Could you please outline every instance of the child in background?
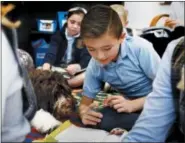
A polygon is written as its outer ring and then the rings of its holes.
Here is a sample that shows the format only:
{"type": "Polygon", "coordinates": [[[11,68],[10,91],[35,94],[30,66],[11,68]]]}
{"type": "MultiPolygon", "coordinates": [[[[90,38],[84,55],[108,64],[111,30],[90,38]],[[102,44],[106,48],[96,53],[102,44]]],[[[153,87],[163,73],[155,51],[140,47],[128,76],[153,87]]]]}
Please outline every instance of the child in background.
{"type": "MultiPolygon", "coordinates": [[[[54,66],[66,68],[69,74],[74,75],[74,74],[82,69],[86,68],[88,64],[91,57],[88,52],[86,48],[83,47],[83,44],[80,37],[80,32],[81,22],[84,16],[87,12],[86,9],[79,7],[75,7],[68,10],[67,21],[62,30],[56,32],[51,38],[50,46],[48,51],[45,56],[45,62],[43,65],[43,69],[46,70],[50,70],[52,66],[54,66]]],[[[68,82],[71,87],[75,87],[79,86],[83,84],[84,77],[84,73],[81,74],[73,78],[68,80],[68,82]]]]}
{"type": "Polygon", "coordinates": [[[122,23],[123,27],[126,27],[128,23],[128,12],[124,7],[123,5],[119,4],[114,4],[109,6],[111,7],[111,8],[116,11],[119,16],[122,23]]]}
{"type": "Polygon", "coordinates": [[[92,57],[90,62],[86,71],[86,76],[83,87],[83,95],[79,109],[79,114],[81,118],[83,124],[88,125],[94,126],[99,125],[100,128],[110,131],[116,127],[120,127],[125,129],[130,130],[139,116],[144,104],[145,98],[152,90],[152,83],[156,75],[158,67],[160,62],[160,58],[153,48],[152,44],[145,40],[139,37],[131,37],[127,35],[123,32],[123,26],[119,17],[117,13],[111,8],[107,6],[102,5],[98,5],[91,8],[84,18],[82,22],[81,29],[81,34],[83,41],[89,52],[92,57]],[[116,95],[108,97],[106,107],[100,112],[94,109],[97,107],[92,103],[97,94],[101,89],[102,82],[108,82],[111,86],[119,91],[121,95],[116,95]]]}
{"type": "Polygon", "coordinates": [[[179,2],[177,1],[175,1],[171,3],[170,8],[171,13],[170,11],[170,17],[166,19],[165,24],[165,26],[170,28],[173,29],[177,26],[180,25],[184,25],[184,3],[183,1],[179,1],[179,2]]]}
{"type": "Polygon", "coordinates": [[[137,35],[135,29],[129,28],[128,25],[128,10],[126,10],[126,9],[123,5],[119,4],[113,4],[109,6],[111,7],[111,8],[116,11],[119,16],[122,23],[124,32],[129,35],[132,36],[133,36],[137,35]]]}

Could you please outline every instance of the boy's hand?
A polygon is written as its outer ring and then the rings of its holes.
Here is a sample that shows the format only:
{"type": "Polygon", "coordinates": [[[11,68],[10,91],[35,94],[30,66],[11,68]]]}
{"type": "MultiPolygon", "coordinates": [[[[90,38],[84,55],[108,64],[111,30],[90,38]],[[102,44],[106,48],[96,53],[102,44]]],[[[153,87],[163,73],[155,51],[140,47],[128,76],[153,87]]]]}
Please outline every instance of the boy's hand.
{"type": "Polygon", "coordinates": [[[77,72],[81,70],[81,66],[78,64],[70,64],[72,65],[68,65],[68,68],[67,66],[66,70],[70,75],[73,75],[77,72]]]}
{"type": "Polygon", "coordinates": [[[104,106],[108,106],[114,108],[116,110],[118,110],[116,111],[120,113],[122,112],[131,113],[132,111],[132,101],[124,98],[122,95],[117,95],[119,96],[110,96],[106,98],[108,99],[105,99],[104,104],[104,106]]]}
{"type": "Polygon", "coordinates": [[[101,122],[101,118],[104,116],[102,114],[95,111],[97,107],[98,106],[94,103],[93,103],[88,106],[83,106],[80,110],[80,116],[83,124],[86,125],[97,125],[97,123],[101,122]]]}

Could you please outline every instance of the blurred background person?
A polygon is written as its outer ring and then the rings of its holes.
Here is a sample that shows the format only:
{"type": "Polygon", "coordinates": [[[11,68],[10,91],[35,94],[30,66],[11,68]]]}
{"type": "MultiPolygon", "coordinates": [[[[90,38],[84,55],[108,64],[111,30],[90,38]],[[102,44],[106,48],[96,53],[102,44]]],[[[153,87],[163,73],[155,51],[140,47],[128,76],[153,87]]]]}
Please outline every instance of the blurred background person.
{"type": "Polygon", "coordinates": [[[170,8],[171,12],[170,13],[170,17],[166,19],[165,24],[165,26],[173,29],[174,28],[179,25],[184,25],[184,2],[182,1],[176,2],[178,1],[174,1],[173,3],[172,1],[170,8]]]}

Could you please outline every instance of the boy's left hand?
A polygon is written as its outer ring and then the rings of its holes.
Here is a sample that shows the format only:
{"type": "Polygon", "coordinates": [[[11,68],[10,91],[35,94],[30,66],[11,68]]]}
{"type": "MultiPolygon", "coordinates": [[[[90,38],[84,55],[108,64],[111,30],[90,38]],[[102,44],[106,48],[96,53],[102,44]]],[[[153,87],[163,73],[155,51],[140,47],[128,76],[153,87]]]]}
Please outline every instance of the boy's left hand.
{"type": "Polygon", "coordinates": [[[114,96],[110,96],[106,98],[108,99],[105,99],[104,104],[104,106],[108,106],[114,108],[116,110],[118,110],[116,111],[120,113],[122,112],[131,113],[132,111],[132,101],[124,98],[122,95],[116,95],[114,96]]]}

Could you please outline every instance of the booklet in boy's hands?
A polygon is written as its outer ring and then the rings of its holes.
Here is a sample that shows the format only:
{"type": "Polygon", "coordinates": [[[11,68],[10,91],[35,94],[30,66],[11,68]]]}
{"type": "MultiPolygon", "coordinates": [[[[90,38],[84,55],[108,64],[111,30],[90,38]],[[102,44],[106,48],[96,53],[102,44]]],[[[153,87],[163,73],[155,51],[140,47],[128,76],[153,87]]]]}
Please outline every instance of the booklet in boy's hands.
{"type": "Polygon", "coordinates": [[[57,142],[120,142],[122,137],[126,135],[128,133],[126,132],[120,136],[116,135],[112,135],[108,132],[103,130],[89,128],[85,128],[76,126],[69,121],[66,121],[50,134],[47,136],[45,138],[42,142],[52,141],[57,142]]]}

